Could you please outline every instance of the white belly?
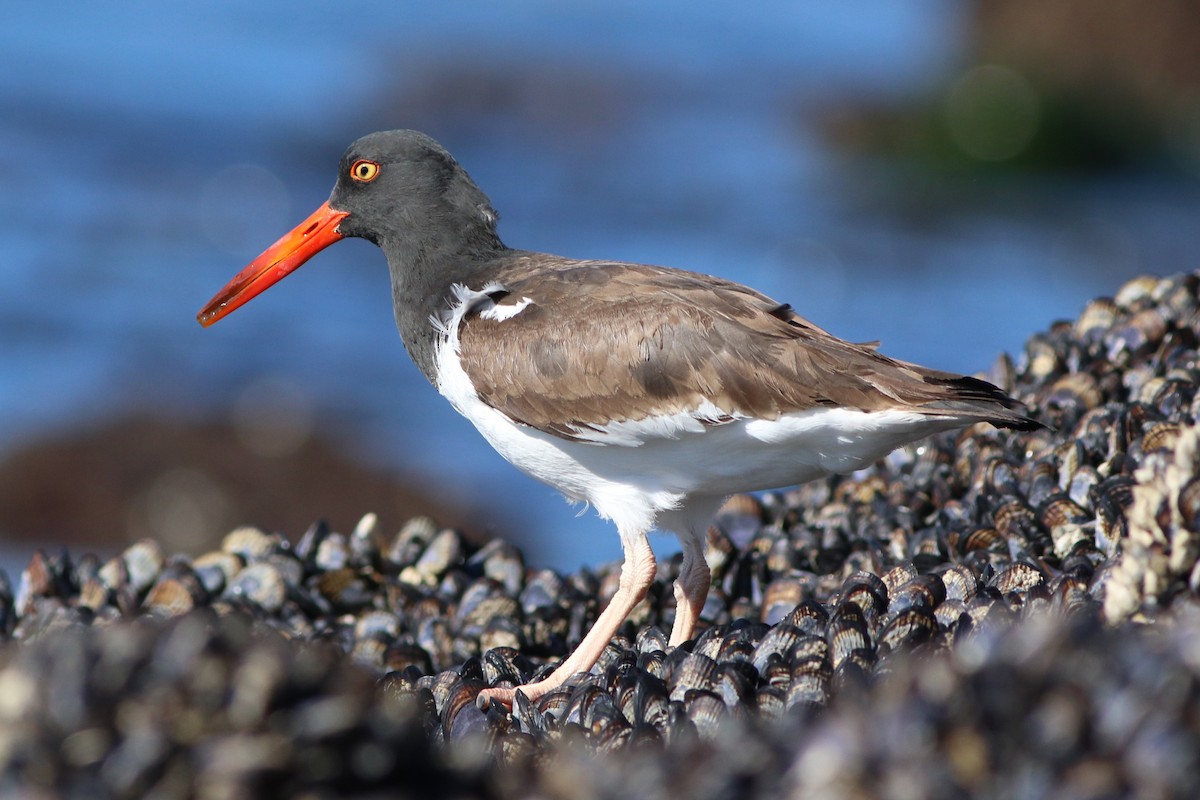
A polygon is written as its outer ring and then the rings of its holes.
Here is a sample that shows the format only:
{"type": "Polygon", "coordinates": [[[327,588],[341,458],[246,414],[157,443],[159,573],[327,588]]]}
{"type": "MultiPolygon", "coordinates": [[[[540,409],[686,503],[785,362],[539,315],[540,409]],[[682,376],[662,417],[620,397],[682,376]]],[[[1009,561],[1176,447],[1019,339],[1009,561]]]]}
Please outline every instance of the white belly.
{"type": "Polygon", "coordinates": [[[818,409],[786,415],[775,421],[744,419],[668,437],[648,437],[636,444],[571,441],[522,425],[476,399],[474,403],[454,403],[501,455],[519,468],[572,498],[600,504],[596,484],[634,485],[650,493],[677,498],[694,495],[720,496],[798,484],[835,473],[847,473],[873,463],[896,447],[962,423],[909,412],[863,412],[845,409],[818,409]]]}

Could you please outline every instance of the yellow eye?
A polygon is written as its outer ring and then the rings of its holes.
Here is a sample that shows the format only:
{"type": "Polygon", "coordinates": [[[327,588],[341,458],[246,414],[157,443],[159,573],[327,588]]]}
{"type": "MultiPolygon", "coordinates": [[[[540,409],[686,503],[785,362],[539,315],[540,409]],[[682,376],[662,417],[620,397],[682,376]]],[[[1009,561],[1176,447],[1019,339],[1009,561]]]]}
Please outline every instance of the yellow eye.
{"type": "Polygon", "coordinates": [[[354,162],[350,170],[350,174],[353,179],[359,182],[365,183],[374,180],[378,175],[380,167],[378,163],[363,159],[354,162]]]}

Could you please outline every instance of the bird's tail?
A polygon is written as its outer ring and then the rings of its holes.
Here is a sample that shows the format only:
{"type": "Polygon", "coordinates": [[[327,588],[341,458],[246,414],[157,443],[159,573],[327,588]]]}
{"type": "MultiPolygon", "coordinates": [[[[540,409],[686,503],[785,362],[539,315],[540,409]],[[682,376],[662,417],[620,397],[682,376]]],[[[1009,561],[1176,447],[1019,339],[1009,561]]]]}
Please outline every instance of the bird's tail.
{"type": "Polygon", "coordinates": [[[940,415],[950,415],[987,422],[996,427],[1030,432],[1047,426],[1027,415],[1025,406],[989,382],[977,378],[930,371],[923,379],[928,383],[937,385],[947,391],[948,397],[921,405],[922,409],[940,415]]]}

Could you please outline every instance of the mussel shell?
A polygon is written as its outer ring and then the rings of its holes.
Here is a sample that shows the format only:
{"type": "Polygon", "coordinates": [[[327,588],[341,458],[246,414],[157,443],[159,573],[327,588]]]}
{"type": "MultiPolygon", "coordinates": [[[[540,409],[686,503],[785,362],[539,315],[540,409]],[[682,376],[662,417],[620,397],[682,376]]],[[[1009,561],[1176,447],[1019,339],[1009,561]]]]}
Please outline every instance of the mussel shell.
{"type": "Polygon", "coordinates": [[[968,601],[973,597],[978,590],[978,579],[975,573],[964,565],[960,563],[951,565],[939,571],[940,576],[945,592],[945,599],[968,601]]]}
{"type": "Polygon", "coordinates": [[[177,616],[192,610],[209,597],[201,583],[192,571],[185,566],[179,565],[162,574],[150,589],[143,603],[143,607],[153,613],[163,616],[177,616]]]}
{"type": "Polygon", "coordinates": [[[894,617],[900,613],[911,608],[921,608],[932,612],[946,597],[946,588],[941,577],[933,572],[923,575],[919,575],[892,591],[887,611],[888,617],[894,617]]]}
{"type": "Polygon", "coordinates": [[[555,571],[544,569],[533,574],[526,583],[518,598],[523,612],[527,615],[538,609],[559,604],[563,600],[564,584],[562,579],[555,571]]]}
{"type": "Polygon", "coordinates": [[[805,633],[821,636],[825,635],[829,620],[829,614],[822,605],[812,600],[806,600],[801,603],[778,624],[792,626],[805,633]]]}
{"type": "Polygon", "coordinates": [[[728,539],[735,548],[743,548],[762,527],[765,519],[763,505],[756,496],[745,494],[737,494],[729,498],[718,511],[714,519],[713,523],[728,539]]]}
{"type": "Polygon", "coordinates": [[[458,563],[462,560],[464,549],[462,539],[458,532],[452,529],[443,529],[436,534],[426,547],[414,565],[414,569],[423,576],[431,580],[435,580],[441,577],[450,566],[458,563]]]}
{"type": "Polygon", "coordinates": [[[288,596],[288,584],[276,566],[266,562],[250,564],[239,572],[227,586],[222,596],[226,598],[248,600],[268,612],[279,611],[288,596]]]}
{"type": "Polygon", "coordinates": [[[193,560],[192,568],[198,579],[210,595],[220,595],[229,583],[245,565],[244,559],[240,556],[222,551],[213,551],[200,556],[193,560]]]}
{"type": "Polygon", "coordinates": [[[317,544],[313,559],[314,566],[320,570],[331,571],[351,567],[352,555],[349,539],[343,534],[336,532],[328,532],[317,544]]]}
{"type": "Polygon", "coordinates": [[[881,577],[887,588],[889,596],[900,586],[917,577],[918,572],[914,565],[910,562],[903,562],[893,567],[881,577]]]}
{"type": "Polygon", "coordinates": [[[157,541],[150,539],[144,539],[125,549],[121,555],[128,568],[128,578],[129,584],[135,592],[141,593],[147,590],[155,581],[165,565],[165,558],[161,548],[157,541]]]}
{"type": "Polygon", "coordinates": [[[788,690],[773,685],[764,685],[757,690],[756,697],[756,706],[758,714],[761,718],[769,720],[782,718],[789,707],[788,700],[788,690]]]}
{"type": "Polygon", "coordinates": [[[402,672],[410,668],[414,668],[422,674],[428,674],[433,672],[433,661],[429,653],[414,642],[405,640],[396,640],[388,647],[384,655],[384,666],[391,671],[402,672]]]}
{"type": "Polygon", "coordinates": [[[1015,562],[1000,569],[989,583],[1003,594],[1015,592],[1027,592],[1045,582],[1045,576],[1041,570],[1032,564],[1025,562],[1015,562]]]}
{"type": "Polygon", "coordinates": [[[660,628],[656,626],[650,626],[639,629],[635,643],[635,647],[639,653],[647,653],[657,651],[666,651],[668,644],[668,638],[665,632],[660,628]]]}
{"type": "Polygon", "coordinates": [[[479,694],[486,686],[482,681],[461,679],[450,687],[440,713],[440,721],[445,742],[461,742],[468,738],[485,735],[488,729],[486,713],[479,708],[476,702],[479,694]]]}
{"type": "Polygon", "coordinates": [[[720,726],[729,716],[729,709],[718,695],[710,691],[698,690],[691,690],[683,699],[685,714],[692,723],[703,740],[712,740],[716,738],[720,726]]]}
{"type": "Polygon", "coordinates": [[[734,634],[722,638],[716,653],[713,658],[720,663],[727,666],[745,663],[753,665],[754,658],[757,648],[756,643],[750,639],[734,634]]]}
{"type": "Polygon", "coordinates": [[[887,620],[879,634],[879,648],[881,652],[892,651],[921,644],[935,637],[940,629],[933,608],[921,606],[913,606],[905,609],[887,620]]]}
{"type": "Polygon", "coordinates": [[[1200,477],[1193,477],[1179,490],[1176,500],[1176,505],[1185,529],[1193,533],[1200,533],[1200,477]]]}
{"type": "Polygon", "coordinates": [[[502,585],[509,596],[518,596],[524,588],[526,568],[521,550],[503,539],[492,539],[467,560],[466,565],[468,572],[474,575],[480,574],[502,585]]]}
{"type": "Polygon", "coordinates": [[[805,634],[800,629],[786,623],[780,623],[772,628],[759,642],[752,653],[751,662],[754,667],[760,674],[765,671],[768,661],[773,657],[781,658],[786,654],[790,652],[805,634]]]}
{"type": "Polygon", "coordinates": [[[496,616],[490,619],[479,634],[479,648],[482,652],[498,648],[509,648],[519,650],[524,650],[529,646],[524,634],[525,628],[522,622],[512,617],[506,616],[496,616]]]}
{"type": "Polygon", "coordinates": [[[713,691],[717,688],[721,671],[719,666],[714,660],[698,654],[686,653],[682,659],[674,659],[667,678],[667,684],[670,689],[670,700],[682,700],[687,692],[691,690],[713,691]]]}
{"type": "MultiPolygon", "coordinates": [[[[355,612],[370,605],[374,601],[373,585],[361,572],[353,568],[347,567],[317,574],[315,581],[315,590],[330,603],[335,610],[343,612],[355,612]]],[[[241,579],[240,574],[235,581],[241,579]]]]}
{"type": "Polygon", "coordinates": [[[1148,426],[1142,434],[1142,452],[1148,452],[1159,450],[1174,451],[1178,445],[1183,434],[1183,429],[1178,423],[1170,422],[1156,422],[1148,426]]]}
{"type": "Polygon", "coordinates": [[[424,551],[428,543],[440,529],[432,518],[425,516],[418,516],[409,519],[398,532],[384,552],[384,558],[391,568],[396,570],[413,566],[424,551]]]}
{"type": "Polygon", "coordinates": [[[792,572],[776,579],[767,586],[763,596],[761,621],[769,625],[773,625],[783,619],[801,602],[806,598],[807,593],[802,575],[792,572]]]}
{"type": "Polygon", "coordinates": [[[830,649],[831,664],[835,670],[858,653],[872,653],[873,643],[869,634],[866,622],[859,607],[852,603],[843,603],[837,606],[829,621],[827,637],[830,649]]]}
{"type": "Polygon", "coordinates": [[[934,616],[939,629],[949,630],[956,627],[966,615],[969,619],[969,609],[966,601],[956,598],[947,600],[934,609],[934,616]]]}
{"type": "Polygon", "coordinates": [[[221,546],[222,551],[242,557],[247,562],[251,562],[288,547],[286,541],[280,534],[270,533],[251,526],[244,526],[235,529],[223,538],[221,546]]]}
{"type": "Polygon", "coordinates": [[[946,548],[942,537],[936,528],[923,528],[913,532],[909,539],[906,554],[918,572],[926,571],[946,561],[946,548]]]}
{"type": "Polygon", "coordinates": [[[1119,366],[1129,364],[1132,359],[1151,352],[1163,338],[1167,330],[1167,321],[1157,309],[1149,308],[1138,312],[1106,333],[1102,341],[1107,350],[1108,360],[1119,366]]]}

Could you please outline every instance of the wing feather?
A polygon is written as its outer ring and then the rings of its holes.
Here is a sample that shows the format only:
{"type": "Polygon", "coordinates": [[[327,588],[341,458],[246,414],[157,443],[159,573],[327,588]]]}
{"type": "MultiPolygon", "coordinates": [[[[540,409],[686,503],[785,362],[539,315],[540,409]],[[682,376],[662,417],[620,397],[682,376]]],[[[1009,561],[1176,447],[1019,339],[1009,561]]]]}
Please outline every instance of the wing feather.
{"type": "Polygon", "coordinates": [[[1006,427],[1028,427],[1034,423],[1014,410],[1019,405],[990,384],[888,358],[874,350],[876,343],[854,344],[838,339],[796,314],[791,308],[739,284],[709,276],[657,267],[606,262],[576,261],[526,254],[500,270],[495,282],[506,294],[493,291],[497,307],[525,298],[527,305],[516,313],[465,314],[459,328],[461,363],[481,399],[520,423],[566,438],[603,429],[606,425],[705,409],[704,424],[717,424],[741,417],[769,419],[819,406],[845,406],[869,412],[903,406],[934,415],[983,419],[1006,427]]]}

